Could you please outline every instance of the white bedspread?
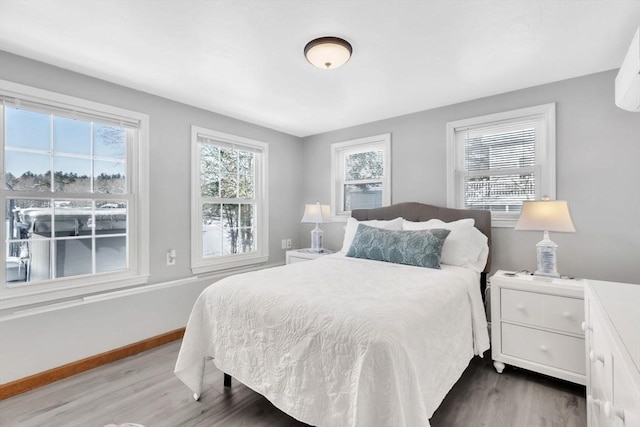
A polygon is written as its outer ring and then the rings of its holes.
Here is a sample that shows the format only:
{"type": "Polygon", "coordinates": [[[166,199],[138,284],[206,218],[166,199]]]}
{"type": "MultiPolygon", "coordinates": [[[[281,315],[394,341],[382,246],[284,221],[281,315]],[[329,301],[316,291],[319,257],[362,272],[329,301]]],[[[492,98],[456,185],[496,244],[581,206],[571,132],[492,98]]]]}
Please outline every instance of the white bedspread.
{"type": "Polygon", "coordinates": [[[467,366],[474,354],[481,355],[490,345],[479,287],[479,274],[466,268],[445,266],[440,270],[407,266],[331,255],[315,260],[233,276],[210,285],[198,298],[191,314],[174,372],[194,393],[201,394],[205,360],[212,357],[217,367],[266,397],[277,407],[299,420],[317,426],[429,426],[428,420],[467,366]]]}

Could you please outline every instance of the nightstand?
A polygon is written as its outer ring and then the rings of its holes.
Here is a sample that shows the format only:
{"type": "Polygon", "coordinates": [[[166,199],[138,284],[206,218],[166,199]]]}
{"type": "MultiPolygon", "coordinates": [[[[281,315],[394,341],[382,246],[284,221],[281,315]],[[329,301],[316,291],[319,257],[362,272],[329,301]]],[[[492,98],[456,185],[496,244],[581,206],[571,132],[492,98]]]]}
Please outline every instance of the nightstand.
{"type": "Polygon", "coordinates": [[[311,249],[297,249],[295,250],[290,250],[286,252],[286,264],[290,264],[298,262],[307,261],[315,259],[320,257],[324,255],[332,254],[335,252],[325,249],[321,253],[316,252],[312,252],[311,249]]]}
{"type": "Polygon", "coordinates": [[[496,370],[501,374],[506,365],[512,365],[583,385],[586,385],[585,340],[581,325],[584,320],[584,280],[546,278],[523,273],[517,274],[499,270],[491,279],[491,337],[492,357],[496,370]]]}

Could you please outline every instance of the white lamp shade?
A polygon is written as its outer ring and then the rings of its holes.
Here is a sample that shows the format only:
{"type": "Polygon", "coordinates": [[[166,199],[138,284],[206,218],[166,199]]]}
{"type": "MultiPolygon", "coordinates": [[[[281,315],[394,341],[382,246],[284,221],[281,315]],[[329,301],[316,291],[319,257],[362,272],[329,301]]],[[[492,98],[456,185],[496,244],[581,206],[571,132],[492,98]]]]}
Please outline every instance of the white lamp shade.
{"type": "Polygon", "coordinates": [[[325,69],[332,69],[337,68],[345,64],[350,58],[352,53],[352,49],[350,44],[344,40],[336,37],[323,37],[309,42],[305,48],[305,56],[310,63],[318,68],[325,69]]]}
{"type": "Polygon", "coordinates": [[[322,205],[319,203],[314,204],[306,204],[304,214],[301,222],[306,223],[321,223],[330,222],[331,220],[330,205],[322,205]]]}
{"type": "Polygon", "coordinates": [[[576,232],[569,210],[567,202],[563,201],[542,200],[540,201],[524,201],[521,213],[514,230],[550,231],[557,232],[576,232]]]}

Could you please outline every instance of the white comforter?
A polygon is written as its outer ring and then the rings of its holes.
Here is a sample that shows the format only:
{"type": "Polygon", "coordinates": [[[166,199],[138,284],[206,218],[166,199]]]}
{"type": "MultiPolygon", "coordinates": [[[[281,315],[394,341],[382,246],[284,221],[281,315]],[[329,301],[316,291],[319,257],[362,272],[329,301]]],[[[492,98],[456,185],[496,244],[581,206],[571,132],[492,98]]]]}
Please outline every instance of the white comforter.
{"type": "Polygon", "coordinates": [[[318,426],[429,426],[428,420],[466,367],[474,354],[481,355],[489,346],[486,320],[480,294],[477,273],[465,268],[445,266],[438,270],[335,256],[233,276],[212,284],[200,295],[192,310],[174,372],[191,390],[200,396],[205,359],[212,358],[217,367],[268,398],[275,406],[301,421],[318,426]]]}

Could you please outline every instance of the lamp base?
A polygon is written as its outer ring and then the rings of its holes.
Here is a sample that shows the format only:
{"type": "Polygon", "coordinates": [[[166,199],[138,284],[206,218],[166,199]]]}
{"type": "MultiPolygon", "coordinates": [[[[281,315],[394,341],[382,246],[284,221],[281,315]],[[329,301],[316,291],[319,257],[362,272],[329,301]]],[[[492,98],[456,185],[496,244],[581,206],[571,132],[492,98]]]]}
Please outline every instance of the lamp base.
{"type": "Polygon", "coordinates": [[[323,251],[323,231],[319,228],[317,224],[316,223],[316,228],[312,230],[311,231],[311,252],[314,252],[319,253],[323,251]]]}
{"type": "Polygon", "coordinates": [[[539,276],[552,277],[556,278],[560,277],[556,267],[556,250],[558,246],[555,242],[551,241],[549,237],[548,231],[544,231],[544,235],[543,240],[537,243],[537,269],[533,275],[539,276]]]}

